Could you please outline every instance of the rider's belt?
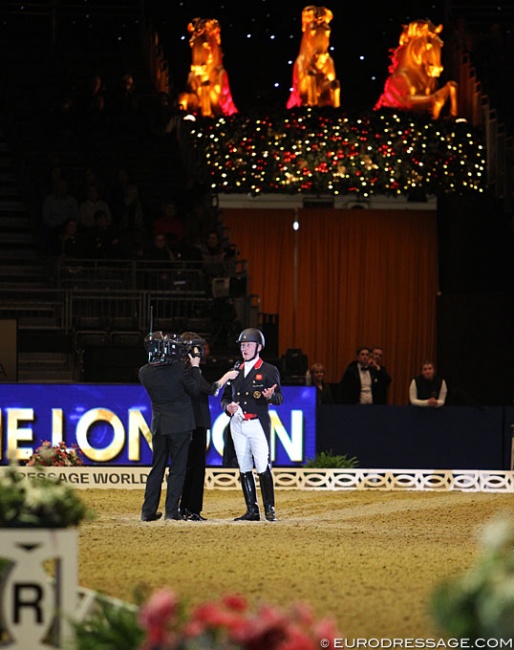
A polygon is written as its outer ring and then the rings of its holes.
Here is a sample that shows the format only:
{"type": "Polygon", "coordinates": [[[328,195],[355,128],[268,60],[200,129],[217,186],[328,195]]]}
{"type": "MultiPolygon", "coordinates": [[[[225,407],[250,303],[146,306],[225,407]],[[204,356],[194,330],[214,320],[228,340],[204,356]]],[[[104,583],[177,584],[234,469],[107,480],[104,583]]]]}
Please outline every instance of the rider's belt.
{"type": "Polygon", "coordinates": [[[244,413],[244,419],[247,420],[253,420],[258,418],[258,415],[256,414],[248,413],[244,413]]]}

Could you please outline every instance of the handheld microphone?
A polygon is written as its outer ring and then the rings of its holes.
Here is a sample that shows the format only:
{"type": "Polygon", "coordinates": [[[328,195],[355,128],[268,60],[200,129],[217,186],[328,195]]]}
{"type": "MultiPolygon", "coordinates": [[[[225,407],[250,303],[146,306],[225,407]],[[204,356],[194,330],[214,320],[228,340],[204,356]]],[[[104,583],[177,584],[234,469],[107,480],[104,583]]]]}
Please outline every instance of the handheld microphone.
{"type": "MultiPolygon", "coordinates": [[[[238,362],[237,360],[233,366],[232,370],[239,370],[239,369],[242,364],[242,362],[238,360],[238,362]]],[[[229,380],[227,383],[227,385],[231,385],[231,381],[229,380]]]]}

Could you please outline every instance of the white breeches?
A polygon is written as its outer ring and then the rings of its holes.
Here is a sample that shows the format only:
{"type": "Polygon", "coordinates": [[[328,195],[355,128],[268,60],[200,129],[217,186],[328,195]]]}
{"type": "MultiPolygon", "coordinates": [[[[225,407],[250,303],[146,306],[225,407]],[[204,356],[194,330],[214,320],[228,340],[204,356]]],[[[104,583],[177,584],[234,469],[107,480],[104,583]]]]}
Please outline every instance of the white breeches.
{"type": "Polygon", "coordinates": [[[236,454],[238,460],[239,468],[242,473],[252,471],[255,463],[256,473],[262,473],[266,471],[269,463],[269,446],[262,425],[258,419],[248,420],[242,420],[236,417],[232,417],[230,421],[230,428],[236,454]]]}

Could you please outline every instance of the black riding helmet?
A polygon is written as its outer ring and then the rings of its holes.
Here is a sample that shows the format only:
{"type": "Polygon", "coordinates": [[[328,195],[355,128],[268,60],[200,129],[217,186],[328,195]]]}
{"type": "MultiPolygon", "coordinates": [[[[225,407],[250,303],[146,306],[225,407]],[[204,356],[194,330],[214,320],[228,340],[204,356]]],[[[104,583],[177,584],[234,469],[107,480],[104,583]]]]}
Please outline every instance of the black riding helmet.
{"type": "Polygon", "coordinates": [[[238,343],[245,342],[254,342],[261,345],[264,350],[265,344],[265,338],[263,334],[259,329],[255,328],[247,328],[242,331],[239,336],[236,342],[238,343]]]}

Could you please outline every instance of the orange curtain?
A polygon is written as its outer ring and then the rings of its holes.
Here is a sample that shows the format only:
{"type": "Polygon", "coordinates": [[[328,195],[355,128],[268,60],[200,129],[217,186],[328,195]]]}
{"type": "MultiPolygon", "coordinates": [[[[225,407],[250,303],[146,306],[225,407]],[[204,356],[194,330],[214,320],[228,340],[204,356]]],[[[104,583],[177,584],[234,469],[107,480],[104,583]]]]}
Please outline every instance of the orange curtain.
{"type": "Polygon", "coordinates": [[[421,210],[340,210],[315,208],[302,210],[222,209],[222,220],[229,229],[231,240],[239,247],[241,259],[248,260],[250,292],[259,296],[261,312],[279,315],[279,354],[284,354],[288,348],[301,348],[308,357],[309,363],[320,362],[326,366],[328,382],[338,382],[348,363],[354,359],[356,347],[379,345],[384,348],[384,362],[393,379],[389,396],[390,404],[407,404],[410,379],[418,373],[422,360],[436,356],[436,303],[438,286],[437,233],[436,212],[421,210]],[[299,221],[299,231],[292,230],[295,219],[299,221]]]}

